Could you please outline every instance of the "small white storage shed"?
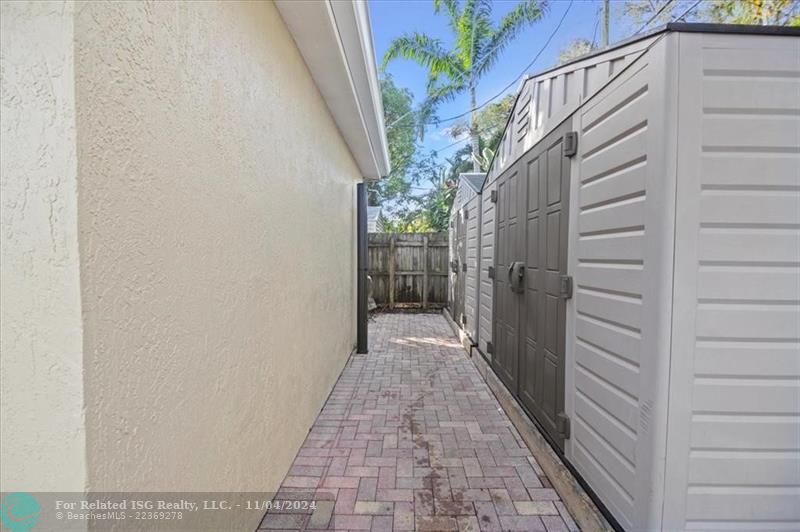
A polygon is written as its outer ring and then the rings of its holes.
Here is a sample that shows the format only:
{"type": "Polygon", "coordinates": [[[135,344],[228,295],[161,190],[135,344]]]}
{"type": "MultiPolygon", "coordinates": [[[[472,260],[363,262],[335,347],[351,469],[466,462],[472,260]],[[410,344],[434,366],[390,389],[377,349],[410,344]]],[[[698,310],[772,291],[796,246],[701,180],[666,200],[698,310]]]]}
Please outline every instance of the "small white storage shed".
{"type": "Polygon", "coordinates": [[[478,330],[479,233],[480,225],[480,192],[487,174],[483,173],[462,173],[459,177],[457,190],[451,210],[450,225],[450,252],[451,276],[449,288],[451,317],[466,334],[471,344],[476,343],[478,330]]]}
{"type": "Polygon", "coordinates": [[[381,207],[379,206],[367,206],[367,231],[370,233],[383,232],[384,228],[384,220],[381,207]]]}
{"type": "Polygon", "coordinates": [[[619,525],[626,530],[795,530],[800,528],[800,29],[671,23],[660,30],[529,78],[523,83],[482,193],[478,346],[500,378],[619,525]]]}

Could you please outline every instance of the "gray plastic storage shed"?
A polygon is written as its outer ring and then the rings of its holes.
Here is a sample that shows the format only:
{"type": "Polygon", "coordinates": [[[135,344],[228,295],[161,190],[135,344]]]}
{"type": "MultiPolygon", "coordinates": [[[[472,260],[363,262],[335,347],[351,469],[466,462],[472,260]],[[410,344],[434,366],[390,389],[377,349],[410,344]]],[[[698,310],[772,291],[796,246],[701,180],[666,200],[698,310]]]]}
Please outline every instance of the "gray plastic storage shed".
{"type": "Polygon", "coordinates": [[[626,530],[794,530],[800,527],[800,30],[786,28],[672,24],[652,33],[528,78],[522,86],[482,193],[479,348],[497,374],[614,519],[626,530]]]}
{"type": "Polygon", "coordinates": [[[454,321],[468,336],[470,343],[475,343],[477,339],[478,297],[479,254],[480,202],[480,191],[486,176],[482,173],[462,173],[459,177],[458,186],[451,211],[450,224],[450,257],[451,269],[449,289],[450,298],[449,305],[451,315],[454,321]]]}

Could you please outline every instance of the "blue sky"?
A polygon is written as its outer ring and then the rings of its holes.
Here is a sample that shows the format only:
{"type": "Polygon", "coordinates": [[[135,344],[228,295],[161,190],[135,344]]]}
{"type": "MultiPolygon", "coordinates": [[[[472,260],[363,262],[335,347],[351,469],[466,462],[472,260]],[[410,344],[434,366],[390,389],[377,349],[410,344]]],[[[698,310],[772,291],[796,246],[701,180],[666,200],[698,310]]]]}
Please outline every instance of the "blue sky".
{"type": "MultiPolygon", "coordinates": [[[[376,57],[380,65],[382,58],[392,39],[406,32],[420,31],[439,38],[449,47],[452,38],[444,14],[434,14],[432,0],[370,0],[370,10],[376,57]]],[[[551,0],[547,15],[543,20],[531,26],[508,47],[492,71],[482,79],[478,89],[478,104],[484,102],[520,75],[525,67],[543,46],[563,15],[569,4],[569,0],[551,0]]],[[[535,73],[556,63],[559,50],[575,38],[582,37],[591,40],[597,24],[601,2],[597,0],[575,0],[560,29],[528,73],[535,73]]],[[[398,85],[412,90],[418,103],[425,95],[426,72],[423,68],[408,60],[398,59],[389,64],[387,69],[398,85]]],[[[430,126],[426,134],[424,145],[425,149],[440,149],[454,142],[453,138],[441,131],[453,121],[437,126],[430,126]]],[[[441,106],[438,115],[443,118],[462,113],[468,109],[467,95],[463,95],[454,101],[441,106]]],[[[499,19],[517,4],[517,0],[495,0],[494,17],[499,19]]],[[[614,11],[620,9],[621,3],[612,7],[611,42],[622,39],[624,30],[615,20],[614,11]]],[[[442,152],[443,157],[449,155],[465,144],[461,143],[442,152]]],[[[515,92],[518,86],[516,82],[507,92],[515,92]]],[[[600,28],[596,38],[600,42],[600,28]]]]}

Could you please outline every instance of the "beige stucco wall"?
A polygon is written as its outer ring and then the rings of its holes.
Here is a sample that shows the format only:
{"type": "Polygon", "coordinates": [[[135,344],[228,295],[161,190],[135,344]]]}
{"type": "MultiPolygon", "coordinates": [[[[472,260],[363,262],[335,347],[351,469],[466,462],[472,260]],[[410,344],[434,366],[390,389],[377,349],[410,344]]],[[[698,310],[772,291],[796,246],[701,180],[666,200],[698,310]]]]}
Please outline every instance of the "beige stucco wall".
{"type": "Polygon", "coordinates": [[[73,72],[73,7],[62,2],[32,3],[0,2],[0,453],[0,489],[28,491],[82,490],[86,480],[82,385],[81,315],[78,260],[74,77],[73,72]]]}
{"type": "Polygon", "coordinates": [[[78,2],[54,5],[44,21],[31,13],[50,7],[3,3],[3,479],[18,480],[24,469],[13,464],[35,450],[45,457],[40,469],[25,469],[26,478],[71,478],[76,489],[113,490],[269,491],[277,488],[355,343],[355,186],[360,174],[276,8],[269,2],[78,2]],[[34,51],[24,53],[16,39],[24,32],[40,41],[34,51]]]}
{"type": "Polygon", "coordinates": [[[357,168],[278,12],[270,2],[79,3],[75,25],[80,234],[89,487],[106,490],[268,490],[277,488],[354,345],[355,195],[357,168]]]}

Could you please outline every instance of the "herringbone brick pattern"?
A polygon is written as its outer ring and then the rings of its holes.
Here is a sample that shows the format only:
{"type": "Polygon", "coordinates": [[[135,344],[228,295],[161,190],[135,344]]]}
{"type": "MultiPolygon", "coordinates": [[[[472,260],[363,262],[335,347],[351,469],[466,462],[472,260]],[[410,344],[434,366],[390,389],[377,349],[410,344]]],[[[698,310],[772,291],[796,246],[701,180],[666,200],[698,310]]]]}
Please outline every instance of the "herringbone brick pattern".
{"type": "Polygon", "coordinates": [[[440,315],[424,314],[382,314],[370,324],[370,353],[352,356],[281,486],[278,499],[314,499],[316,509],[287,513],[269,512],[261,523],[261,529],[401,530],[570,531],[578,529],[519,435],[440,315]]]}

